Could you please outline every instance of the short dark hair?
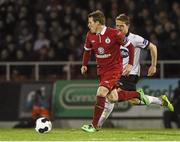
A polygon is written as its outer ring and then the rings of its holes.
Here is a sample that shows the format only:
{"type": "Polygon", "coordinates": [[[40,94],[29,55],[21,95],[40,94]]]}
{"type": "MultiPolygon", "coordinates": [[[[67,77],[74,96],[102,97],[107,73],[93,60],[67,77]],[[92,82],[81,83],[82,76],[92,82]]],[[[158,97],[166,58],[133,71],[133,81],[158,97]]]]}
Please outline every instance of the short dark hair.
{"type": "Polygon", "coordinates": [[[100,24],[104,25],[105,23],[105,17],[103,12],[99,10],[96,10],[96,11],[89,13],[88,18],[92,17],[94,21],[95,22],[99,21],[100,24]]]}
{"type": "Polygon", "coordinates": [[[126,25],[130,25],[130,17],[124,13],[121,14],[116,17],[116,20],[119,20],[125,22],[126,25]]]}

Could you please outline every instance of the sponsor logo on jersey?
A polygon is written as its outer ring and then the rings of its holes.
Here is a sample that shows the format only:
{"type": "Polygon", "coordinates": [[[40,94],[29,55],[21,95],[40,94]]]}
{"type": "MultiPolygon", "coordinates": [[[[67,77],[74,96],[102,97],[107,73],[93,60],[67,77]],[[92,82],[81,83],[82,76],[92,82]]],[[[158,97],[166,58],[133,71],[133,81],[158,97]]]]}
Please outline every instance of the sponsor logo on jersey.
{"type": "Polygon", "coordinates": [[[148,44],[148,40],[144,39],[143,44],[146,45],[148,44]]]}
{"type": "Polygon", "coordinates": [[[99,58],[107,58],[111,56],[111,54],[105,54],[105,49],[103,47],[99,47],[98,50],[98,54],[96,54],[96,57],[99,58]]]}
{"type": "Polygon", "coordinates": [[[111,41],[109,37],[108,36],[105,40],[105,41],[108,45],[111,41]]]}
{"type": "Polygon", "coordinates": [[[111,54],[107,54],[101,55],[96,54],[96,57],[99,58],[107,58],[111,56],[111,54]]]}
{"type": "Polygon", "coordinates": [[[105,51],[103,47],[98,47],[98,54],[102,55],[106,52],[105,51]]]}

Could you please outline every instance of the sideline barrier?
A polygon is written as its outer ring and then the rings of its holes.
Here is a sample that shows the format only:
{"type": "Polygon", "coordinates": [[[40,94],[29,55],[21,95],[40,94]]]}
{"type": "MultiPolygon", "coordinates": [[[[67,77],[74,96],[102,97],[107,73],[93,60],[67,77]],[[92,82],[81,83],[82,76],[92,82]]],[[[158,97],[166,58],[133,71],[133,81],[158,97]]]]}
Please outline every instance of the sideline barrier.
{"type": "MultiPolygon", "coordinates": [[[[98,86],[98,81],[92,80],[77,80],[75,81],[57,81],[55,84],[55,93],[53,99],[53,113],[55,118],[91,118],[93,113],[93,108],[95,101],[95,96],[98,86]]],[[[164,108],[157,105],[152,105],[148,107],[142,105],[140,106],[133,106],[128,102],[119,102],[121,103],[117,103],[113,112],[111,115],[111,118],[161,118],[163,113],[165,109],[164,108]]],[[[139,81],[139,82],[137,86],[143,88],[145,92],[145,94],[154,96],[158,97],[163,94],[167,94],[171,99],[172,97],[173,90],[176,86],[177,88],[178,80],[180,79],[146,79],[139,81]]]]}

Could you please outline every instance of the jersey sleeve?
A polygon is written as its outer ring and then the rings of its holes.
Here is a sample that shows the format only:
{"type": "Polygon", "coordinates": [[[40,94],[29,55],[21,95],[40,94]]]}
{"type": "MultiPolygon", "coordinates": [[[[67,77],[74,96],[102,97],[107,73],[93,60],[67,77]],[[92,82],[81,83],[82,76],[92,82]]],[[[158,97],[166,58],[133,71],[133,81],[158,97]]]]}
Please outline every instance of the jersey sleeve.
{"type": "Polygon", "coordinates": [[[149,47],[148,46],[150,42],[142,37],[138,35],[136,35],[135,40],[136,38],[135,42],[136,40],[135,44],[136,42],[136,47],[143,48],[149,47]]]}
{"type": "Polygon", "coordinates": [[[129,52],[129,63],[127,63],[133,65],[134,59],[134,46],[133,45],[129,40],[122,32],[118,31],[116,35],[116,38],[120,45],[121,44],[123,47],[128,48],[129,52]]]}
{"type": "Polygon", "coordinates": [[[83,66],[87,66],[89,60],[91,55],[91,44],[89,40],[89,34],[87,33],[85,42],[83,55],[82,64],[83,66]]]}
{"type": "Polygon", "coordinates": [[[128,39],[122,32],[118,31],[116,31],[115,39],[116,39],[118,43],[125,47],[127,47],[130,43],[128,39]]]}
{"type": "Polygon", "coordinates": [[[84,47],[85,51],[91,51],[91,44],[89,38],[89,33],[87,33],[85,42],[84,47]]]}

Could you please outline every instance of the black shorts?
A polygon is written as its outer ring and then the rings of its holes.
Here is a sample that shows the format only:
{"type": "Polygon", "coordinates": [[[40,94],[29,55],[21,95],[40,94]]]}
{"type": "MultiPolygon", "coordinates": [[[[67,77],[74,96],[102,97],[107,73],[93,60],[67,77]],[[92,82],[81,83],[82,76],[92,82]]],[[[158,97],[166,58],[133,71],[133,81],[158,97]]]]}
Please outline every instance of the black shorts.
{"type": "Polygon", "coordinates": [[[139,76],[137,75],[131,75],[127,76],[121,76],[121,77],[118,82],[118,85],[121,89],[129,91],[136,91],[136,85],[139,79],[139,76]]]}

